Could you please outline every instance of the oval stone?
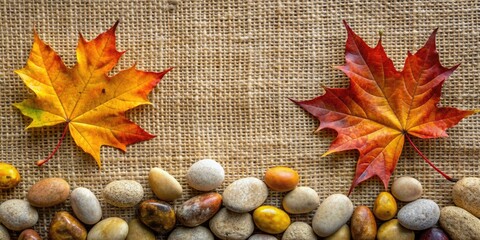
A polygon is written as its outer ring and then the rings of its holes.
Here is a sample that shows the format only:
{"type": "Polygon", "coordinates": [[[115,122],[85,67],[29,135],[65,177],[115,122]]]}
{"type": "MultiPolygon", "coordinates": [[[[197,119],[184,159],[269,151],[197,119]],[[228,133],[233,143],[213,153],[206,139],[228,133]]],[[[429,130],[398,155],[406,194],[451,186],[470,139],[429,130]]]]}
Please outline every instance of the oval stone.
{"type": "Polygon", "coordinates": [[[3,189],[9,189],[13,188],[18,185],[21,179],[21,177],[18,171],[15,166],[6,163],[0,162],[0,190],[3,189]]]}
{"type": "Polygon", "coordinates": [[[475,239],[479,239],[480,233],[480,220],[473,215],[467,211],[461,208],[453,206],[450,206],[442,208],[439,221],[442,228],[447,232],[451,239],[456,240],[475,239]]]}
{"type": "Polygon", "coordinates": [[[277,238],[275,236],[266,234],[255,234],[251,236],[247,239],[250,240],[277,240],[277,238]]]}
{"type": "Polygon", "coordinates": [[[8,231],[4,226],[0,224],[0,239],[10,240],[10,236],[8,231]]]}
{"type": "Polygon", "coordinates": [[[264,182],[257,178],[251,177],[246,177],[233,182],[224,190],[223,195],[223,203],[225,207],[232,211],[240,213],[250,212],[251,211],[262,205],[268,196],[268,188],[264,182]]]}
{"type": "Polygon", "coordinates": [[[262,231],[271,234],[278,234],[283,232],[287,229],[291,222],[289,215],[284,211],[276,207],[272,206],[264,205],[256,209],[253,213],[253,219],[256,226],[262,231]]]}
{"type": "Polygon", "coordinates": [[[299,181],[299,177],[298,172],[288,167],[277,166],[279,167],[273,167],[268,169],[265,174],[264,180],[267,186],[271,189],[275,191],[284,192],[293,190],[297,185],[299,181]]]}
{"type": "Polygon", "coordinates": [[[214,160],[210,159],[204,159],[199,161],[198,161],[191,166],[188,171],[186,177],[188,185],[193,188],[197,190],[204,191],[210,191],[218,187],[223,183],[225,175],[224,169],[219,163],[214,160]]]}
{"type": "Polygon", "coordinates": [[[371,210],[366,206],[357,206],[354,211],[351,218],[351,234],[353,239],[371,240],[375,240],[377,233],[377,227],[375,218],[371,210]]]}
{"type": "Polygon", "coordinates": [[[316,191],[309,187],[298,187],[286,194],[282,201],[282,205],[285,211],[291,214],[299,214],[308,213],[314,210],[318,207],[320,203],[320,199],[316,191]]]}
{"type": "Polygon", "coordinates": [[[198,227],[191,228],[179,227],[175,228],[169,236],[167,240],[214,240],[214,236],[208,228],[201,226],[196,226],[198,227]]]}
{"type": "Polygon", "coordinates": [[[128,224],[128,234],[126,238],[126,240],[155,240],[155,234],[146,226],[138,219],[132,219],[128,224]]]}
{"type": "Polygon", "coordinates": [[[300,240],[298,239],[307,240],[316,240],[317,238],[312,228],[309,224],[302,222],[293,222],[286,230],[282,236],[282,240],[300,240]]]}
{"type": "Polygon", "coordinates": [[[170,232],[175,226],[176,219],[174,210],[172,206],[165,202],[151,199],[144,201],[138,206],[137,211],[138,218],[148,227],[158,233],[163,234],[170,232]]]}
{"type": "Polygon", "coordinates": [[[116,217],[111,217],[103,220],[94,225],[94,227],[88,232],[87,240],[125,240],[129,230],[127,222],[120,218],[116,217]]]}
{"type": "Polygon", "coordinates": [[[215,192],[210,192],[212,193],[207,193],[196,196],[184,202],[176,212],[178,221],[183,225],[190,227],[194,227],[199,225],[207,221],[215,215],[219,210],[221,206],[222,202],[222,196],[215,192]]]}
{"type": "Polygon", "coordinates": [[[20,231],[29,228],[33,226],[37,223],[38,219],[38,214],[37,210],[30,205],[30,203],[24,200],[15,199],[11,199],[4,202],[0,205],[0,222],[7,228],[14,231],[20,231]]]}
{"type": "Polygon", "coordinates": [[[385,221],[392,219],[397,213],[398,208],[397,205],[395,198],[388,192],[381,192],[377,197],[374,203],[373,212],[374,215],[379,219],[385,221]]]}
{"type": "MultiPolygon", "coordinates": [[[[22,231],[18,238],[18,240],[42,240],[42,239],[38,233],[35,230],[31,229],[27,229],[23,231],[22,231]]],[[[3,240],[3,238],[0,238],[1,239],[3,240]]]]}
{"type": "Polygon", "coordinates": [[[106,202],[114,206],[122,208],[132,207],[139,203],[142,199],[144,195],[143,188],[141,184],[133,180],[118,180],[110,183],[104,188],[103,195],[106,202]]]}
{"type": "Polygon", "coordinates": [[[421,197],[423,190],[421,183],[416,179],[411,177],[405,176],[395,179],[391,187],[391,191],[393,196],[400,201],[406,202],[410,202],[415,200],[421,197]]]}
{"type": "Polygon", "coordinates": [[[453,186],[452,196],[455,204],[456,205],[470,212],[475,216],[480,218],[480,178],[468,177],[460,180],[453,186]]]}
{"type": "Polygon", "coordinates": [[[342,227],[333,234],[323,239],[326,240],[349,240],[351,239],[351,235],[350,230],[348,226],[349,225],[344,224],[342,227]]]}
{"type": "Polygon", "coordinates": [[[426,230],[422,233],[419,239],[420,240],[449,240],[449,238],[445,232],[439,228],[435,227],[434,227],[426,230]]]}
{"type": "Polygon", "coordinates": [[[180,197],[181,197],[183,190],[179,182],[171,175],[167,172],[160,168],[152,168],[149,173],[148,179],[149,185],[152,190],[157,197],[161,200],[168,201],[172,201],[180,197]]]}
{"type": "Polygon", "coordinates": [[[87,188],[80,187],[73,190],[71,194],[71,198],[70,200],[73,211],[78,219],[84,223],[90,225],[97,223],[102,217],[102,210],[99,202],[95,195],[87,188]]]}
{"type": "Polygon", "coordinates": [[[62,203],[66,201],[70,193],[70,187],[68,183],[64,179],[60,178],[46,178],[39,181],[32,186],[29,190],[27,194],[27,199],[33,207],[50,207],[62,203]]]}
{"type": "Polygon", "coordinates": [[[400,240],[415,240],[415,235],[414,231],[405,228],[401,225],[400,224],[397,219],[392,219],[382,224],[379,228],[377,234],[377,239],[380,240],[393,240],[391,239],[400,240]]]}
{"type": "Polygon", "coordinates": [[[79,240],[85,240],[87,236],[87,232],[85,228],[82,223],[81,223],[74,217],[66,211],[61,211],[56,213],[51,222],[48,236],[50,240],[62,240],[66,239],[79,240]]]}
{"type": "Polygon", "coordinates": [[[353,211],[353,205],[350,199],[346,196],[342,194],[333,194],[328,197],[321,203],[316,212],[313,218],[312,223],[313,229],[316,234],[321,237],[326,237],[334,233],[339,229],[349,220],[352,215],[353,211]]]}
{"type": "Polygon", "coordinates": [[[254,229],[254,223],[252,217],[249,213],[237,213],[229,210],[223,207],[209,222],[209,226],[214,235],[221,239],[236,240],[244,240],[248,238],[253,233],[254,229]]]}
{"type": "Polygon", "coordinates": [[[429,228],[435,225],[439,218],[440,214],[440,210],[438,206],[434,201],[427,199],[419,199],[404,206],[398,213],[398,220],[401,225],[408,229],[413,230],[424,230],[429,228]]]}

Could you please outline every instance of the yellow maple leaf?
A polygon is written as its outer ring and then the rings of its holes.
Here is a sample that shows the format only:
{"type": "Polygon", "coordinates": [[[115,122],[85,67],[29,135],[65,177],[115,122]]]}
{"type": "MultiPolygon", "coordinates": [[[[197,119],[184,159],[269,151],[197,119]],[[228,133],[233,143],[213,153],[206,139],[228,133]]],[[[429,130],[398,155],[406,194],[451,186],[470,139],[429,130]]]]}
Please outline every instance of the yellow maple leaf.
{"type": "Polygon", "coordinates": [[[107,75],[115,66],[124,52],[117,51],[115,44],[115,32],[118,22],[114,26],[91,41],[87,41],[80,35],[76,52],[77,62],[73,68],[67,67],[55,51],[41,40],[35,31],[34,36],[34,43],[29,57],[25,67],[15,71],[22,79],[26,86],[34,92],[35,96],[13,105],[33,120],[27,128],[42,127],[66,123],[64,131],[57,146],[50,156],[43,160],[36,162],[39,166],[48,161],[57,150],[68,130],[76,144],[86,152],[93,156],[99,167],[101,166],[100,149],[102,145],[107,145],[126,151],[126,146],[141,141],[148,140],[154,137],[125,117],[125,111],[144,104],[150,104],[147,97],[148,93],[158,84],[161,79],[171,68],[161,72],[147,72],[138,70],[133,66],[111,77],[107,75]]]}

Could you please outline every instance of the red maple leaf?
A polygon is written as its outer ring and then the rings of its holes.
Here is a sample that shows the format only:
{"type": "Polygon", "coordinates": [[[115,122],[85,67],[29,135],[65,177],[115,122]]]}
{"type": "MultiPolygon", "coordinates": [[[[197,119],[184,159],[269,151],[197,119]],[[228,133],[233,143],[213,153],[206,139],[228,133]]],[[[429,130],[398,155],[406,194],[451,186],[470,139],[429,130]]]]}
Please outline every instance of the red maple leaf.
{"type": "Polygon", "coordinates": [[[438,107],[443,83],[459,65],[447,69],[441,65],[435,43],[436,29],[431,35],[424,46],[414,54],[408,53],[403,70],[399,72],[395,68],[391,59],[387,57],[380,40],[375,48],[370,47],[344,22],[348,35],[345,54],[346,58],[346,65],[337,68],[344,72],[350,79],[350,86],[346,88],[325,88],[325,94],[311,100],[294,102],[321,121],[317,131],[327,128],[335,130],[338,134],[332,143],[329,149],[323,156],[336,152],[356,149],[360,153],[353,182],[350,191],[360,183],[375,176],[380,178],[386,189],[391,175],[395,168],[400,156],[406,139],[427,162],[447,179],[453,180],[437,168],[428,160],[412,142],[410,136],[422,138],[430,138],[447,137],[446,130],[455,125],[463,118],[476,112],[475,110],[461,110],[449,107],[438,107]]]}

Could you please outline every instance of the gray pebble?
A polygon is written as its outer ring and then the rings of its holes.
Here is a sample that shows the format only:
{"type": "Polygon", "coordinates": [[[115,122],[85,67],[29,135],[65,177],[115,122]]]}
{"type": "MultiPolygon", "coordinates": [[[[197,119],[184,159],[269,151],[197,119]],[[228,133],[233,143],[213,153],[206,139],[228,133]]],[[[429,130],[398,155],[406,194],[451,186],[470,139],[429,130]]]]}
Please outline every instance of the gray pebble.
{"type": "Polygon", "coordinates": [[[397,217],[400,224],[406,228],[412,230],[424,230],[433,226],[436,224],[440,216],[440,210],[438,206],[434,201],[427,199],[419,199],[404,206],[398,213],[397,217]]]}
{"type": "Polygon", "coordinates": [[[143,188],[141,184],[135,181],[131,180],[118,180],[110,183],[104,188],[103,194],[106,202],[114,206],[124,208],[128,207],[132,207],[139,203],[143,199],[144,193],[143,188]]]}
{"type": "Polygon", "coordinates": [[[274,236],[266,234],[255,234],[251,236],[247,239],[250,240],[276,240],[278,239],[274,236]]]}
{"type": "Polygon", "coordinates": [[[8,200],[4,202],[0,205],[0,222],[8,229],[16,231],[20,231],[29,228],[33,226],[37,223],[38,219],[38,214],[37,210],[30,205],[28,201],[16,199],[11,199],[13,200],[8,200]]]}
{"type": "Polygon", "coordinates": [[[224,190],[223,195],[223,203],[225,207],[232,211],[240,213],[244,213],[249,212],[253,210],[262,205],[268,196],[268,188],[264,182],[257,178],[251,177],[240,179],[232,183],[224,190]]]}
{"type": "Polygon", "coordinates": [[[283,235],[281,240],[300,240],[298,239],[307,240],[316,240],[317,238],[312,228],[309,224],[302,222],[293,222],[287,229],[283,235]]]}
{"type": "Polygon", "coordinates": [[[312,226],[314,231],[317,235],[321,237],[325,237],[329,236],[334,233],[339,229],[349,220],[353,213],[353,205],[350,199],[346,196],[342,194],[333,194],[328,197],[321,203],[316,212],[312,221],[312,226]]]}
{"type": "Polygon", "coordinates": [[[70,197],[71,204],[73,211],[78,219],[85,224],[92,225],[98,222],[102,217],[102,210],[99,202],[95,195],[87,188],[80,187],[73,190],[70,197]]]}
{"type": "Polygon", "coordinates": [[[252,217],[249,213],[239,213],[233,212],[223,207],[209,222],[209,226],[212,232],[219,238],[223,240],[244,240],[248,238],[252,234],[254,230],[254,223],[252,217]]]}
{"type": "Polygon", "coordinates": [[[210,191],[218,187],[222,184],[224,180],[225,174],[223,167],[217,162],[211,159],[203,159],[193,164],[188,171],[186,177],[187,182],[189,186],[195,189],[202,191],[210,191]]]}
{"type": "Polygon", "coordinates": [[[193,228],[179,227],[175,228],[170,235],[169,234],[168,240],[214,240],[214,236],[208,228],[202,226],[198,226],[193,228]]]}
{"type": "Polygon", "coordinates": [[[282,202],[283,207],[286,212],[293,214],[299,214],[308,213],[314,210],[318,207],[320,203],[320,199],[316,191],[309,187],[298,187],[286,194],[282,202]]]}
{"type": "Polygon", "coordinates": [[[3,240],[10,240],[10,236],[7,229],[2,225],[0,223],[0,239],[3,240]]]}

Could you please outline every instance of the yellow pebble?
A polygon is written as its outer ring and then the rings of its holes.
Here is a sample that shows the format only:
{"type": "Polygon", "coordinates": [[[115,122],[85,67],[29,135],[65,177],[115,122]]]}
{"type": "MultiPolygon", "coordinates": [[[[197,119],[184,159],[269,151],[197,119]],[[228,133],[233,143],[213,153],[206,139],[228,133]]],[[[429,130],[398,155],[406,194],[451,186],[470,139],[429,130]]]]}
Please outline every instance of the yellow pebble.
{"type": "Polygon", "coordinates": [[[276,207],[272,206],[261,206],[256,209],[253,214],[253,219],[257,227],[261,230],[267,233],[274,234],[278,234],[283,232],[287,229],[290,224],[290,218],[288,214],[282,210],[276,207]]]}
{"type": "Polygon", "coordinates": [[[0,189],[9,189],[14,187],[17,186],[20,181],[20,175],[16,168],[12,165],[5,163],[0,163],[0,189]]]}
{"type": "Polygon", "coordinates": [[[377,197],[374,203],[373,214],[379,219],[385,221],[392,219],[396,214],[398,209],[397,208],[397,204],[394,198],[390,193],[386,192],[381,192],[377,197]]]}

